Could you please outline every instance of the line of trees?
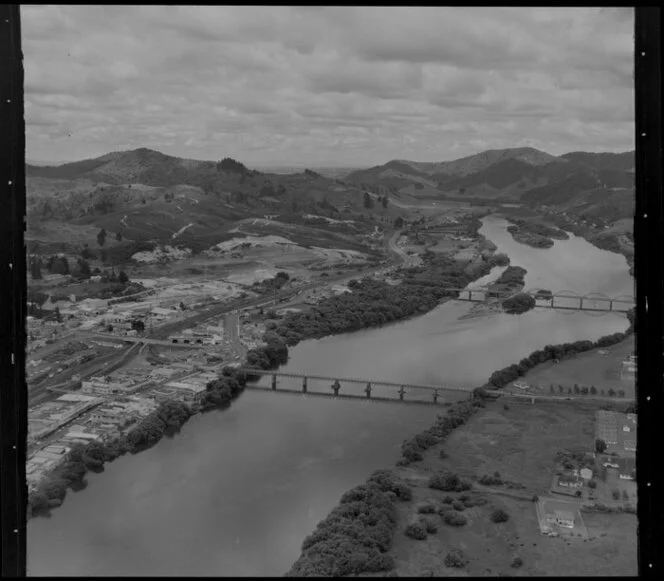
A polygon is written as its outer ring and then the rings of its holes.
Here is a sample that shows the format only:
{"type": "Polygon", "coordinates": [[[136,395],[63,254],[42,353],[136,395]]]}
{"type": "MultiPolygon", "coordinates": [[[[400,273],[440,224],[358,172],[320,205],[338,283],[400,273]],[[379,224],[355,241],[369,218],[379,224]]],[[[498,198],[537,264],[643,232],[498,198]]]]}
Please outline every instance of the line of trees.
{"type": "Polygon", "coordinates": [[[568,356],[598,348],[604,348],[621,342],[635,331],[635,309],[633,308],[626,314],[630,324],[627,330],[602,337],[596,341],[585,340],[557,345],[548,345],[543,348],[532,353],[517,364],[513,364],[493,373],[488,380],[488,386],[494,388],[502,388],[525,374],[539,364],[555,359],[560,360],[568,356]]]}

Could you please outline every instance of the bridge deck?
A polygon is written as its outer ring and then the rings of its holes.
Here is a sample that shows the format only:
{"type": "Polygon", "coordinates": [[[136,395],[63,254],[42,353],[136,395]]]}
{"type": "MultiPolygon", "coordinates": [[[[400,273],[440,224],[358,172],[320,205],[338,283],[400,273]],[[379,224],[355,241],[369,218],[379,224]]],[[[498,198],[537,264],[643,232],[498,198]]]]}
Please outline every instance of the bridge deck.
{"type": "Polygon", "coordinates": [[[372,388],[375,386],[382,387],[392,387],[408,389],[416,389],[425,391],[438,392],[447,391],[471,393],[468,388],[444,386],[435,386],[393,382],[378,380],[355,378],[346,378],[300,373],[272,371],[253,368],[242,367],[241,369],[247,373],[264,376],[271,376],[295,378],[311,380],[328,381],[332,383],[336,381],[342,383],[371,384],[372,388]]]}
{"type": "Polygon", "coordinates": [[[376,396],[373,395],[369,398],[363,395],[357,394],[344,394],[340,393],[337,395],[330,393],[311,391],[304,393],[300,390],[283,388],[274,391],[268,388],[254,385],[247,385],[247,389],[259,391],[264,391],[272,393],[280,393],[322,397],[333,399],[358,400],[370,402],[382,402],[402,404],[410,404],[444,407],[450,404],[442,399],[436,402],[429,400],[405,399],[403,400],[396,398],[376,396]]]}

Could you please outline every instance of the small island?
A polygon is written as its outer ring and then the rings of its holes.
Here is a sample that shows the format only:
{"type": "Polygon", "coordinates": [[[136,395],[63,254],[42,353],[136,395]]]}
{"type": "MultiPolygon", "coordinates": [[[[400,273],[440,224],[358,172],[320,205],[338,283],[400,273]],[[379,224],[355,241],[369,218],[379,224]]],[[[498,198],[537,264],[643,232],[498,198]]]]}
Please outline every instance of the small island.
{"type": "Polygon", "coordinates": [[[570,237],[565,231],[535,222],[517,219],[512,219],[513,224],[508,227],[507,230],[517,242],[528,245],[535,248],[548,248],[552,247],[554,243],[554,239],[565,240],[570,237]]]}

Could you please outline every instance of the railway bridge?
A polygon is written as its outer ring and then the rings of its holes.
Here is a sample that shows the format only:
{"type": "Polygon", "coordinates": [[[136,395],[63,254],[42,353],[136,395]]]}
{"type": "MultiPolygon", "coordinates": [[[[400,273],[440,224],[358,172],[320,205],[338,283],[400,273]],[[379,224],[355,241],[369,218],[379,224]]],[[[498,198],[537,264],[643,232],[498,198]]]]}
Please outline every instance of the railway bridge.
{"type": "Polygon", "coordinates": [[[600,293],[591,293],[584,295],[568,290],[553,292],[543,289],[533,289],[525,291],[496,291],[487,286],[481,287],[451,288],[442,289],[453,295],[454,300],[474,302],[485,302],[492,299],[499,301],[505,300],[517,294],[527,294],[536,300],[536,307],[543,308],[549,308],[557,310],[626,313],[635,306],[635,298],[626,295],[615,297],[609,297],[600,293]]]}
{"type": "MultiPolygon", "coordinates": [[[[269,376],[270,380],[269,388],[273,391],[331,396],[342,398],[359,398],[386,401],[398,401],[404,403],[411,403],[437,405],[445,404],[444,394],[469,395],[469,388],[445,385],[427,385],[408,383],[402,383],[371,379],[326,376],[314,374],[265,370],[241,366],[241,370],[251,376],[269,376]],[[284,380],[293,379],[300,381],[300,390],[283,385],[284,380]],[[323,391],[309,389],[312,381],[322,382],[328,386],[323,391]]],[[[246,386],[251,389],[268,389],[255,384],[246,386]]]]}

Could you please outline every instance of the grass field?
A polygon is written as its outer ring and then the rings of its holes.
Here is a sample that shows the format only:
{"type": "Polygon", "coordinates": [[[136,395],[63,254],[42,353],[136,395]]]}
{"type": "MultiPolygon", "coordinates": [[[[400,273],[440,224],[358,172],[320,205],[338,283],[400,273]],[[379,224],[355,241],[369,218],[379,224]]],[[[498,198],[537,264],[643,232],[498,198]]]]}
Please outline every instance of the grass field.
{"type": "Polygon", "coordinates": [[[633,335],[622,342],[606,349],[607,355],[601,355],[598,349],[576,355],[576,357],[563,360],[559,363],[548,362],[538,366],[523,377],[524,381],[533,386],[541,385],[544,392],[548,392],[552,383],[557,390],[557,385],[562,385],[566,388],[577,384],[581,386],[595,386],[598,391],[602,389],[606,392],[610,389],[618,390],[624,390],[627,398],[634,398],[635,383],[634,379],[621,379],[621,362],[635,350],[635,340],[633,335]]]}
{"type": "Polygon", "coordinates": [[[506,411],[503,401],[490,404],[463,426],[455,430],[444,445],[435,446],[424,453],[425,459],[407,468],[399,469],[400,475],[410,481],[414,489],[413,503],[399,503],[399,522],[392,553],[397,562],[398,576],[537,576],[541,575],[580,576],[616,576],[637,574],[636,516],[629,514],[582,514],[588,538],[562,536],[553,538],[541,534],[533,494],[547,498],[557,452],[565,449],[590,450],[594,440],[594,408],[591,404],[547,403],[510,403],[506,411]],[[422,502],[440,504],[446,495],[457,495],[427,488],[427,478],[437,470],[451,470],[470,480],[499,471],[502,479],[525,487],[518,490],[500,486],[490,488],[474,484],[472,494],[484,497],[488,504],[465,509],[468,525],[450,528],[438,515],[427,515],[438,524],[438,532],[431,534],[422,542],[404,536],[403,530],[416,516],[416,505],[422,502]],[[471,560],[464,569],[447,568],[444,563],[445,556],[451,548],[461,548],[471,560]],[[496,507],[504,510],[511,516],[507,522],[496,524],[488,517],[496,507]],[[516,556],[523,560],[520,569],[509,566],[516,556]],[[449,455],[444,461],[438,457],[441,446],[449,455]]]}

